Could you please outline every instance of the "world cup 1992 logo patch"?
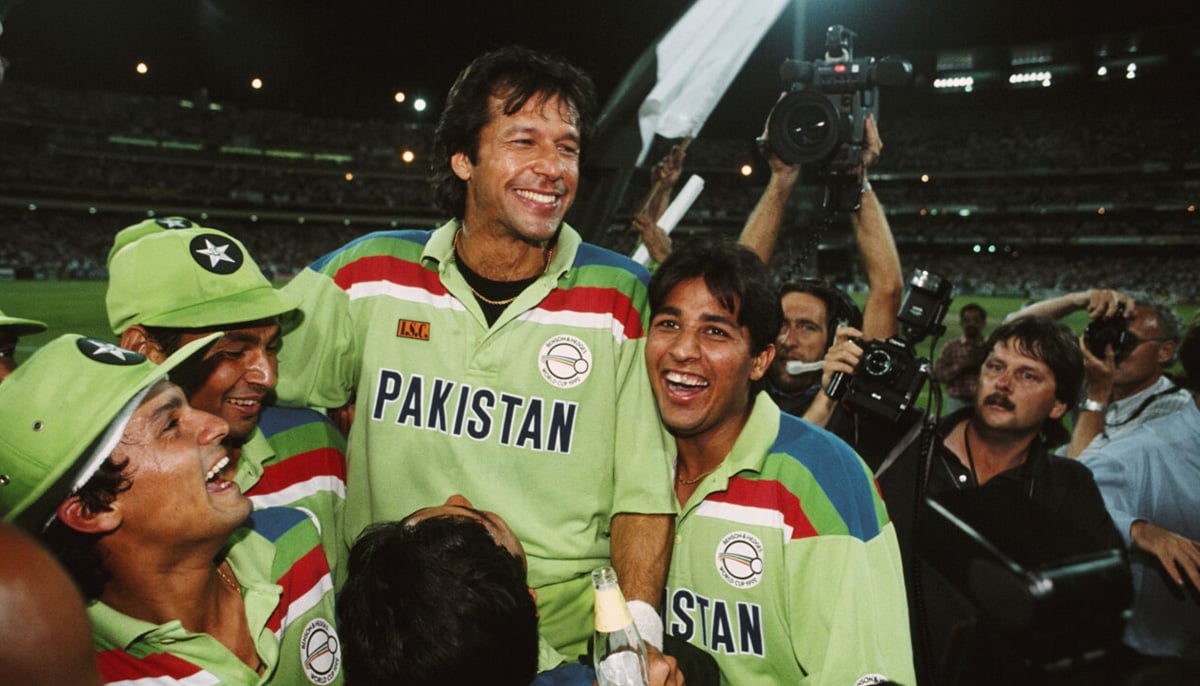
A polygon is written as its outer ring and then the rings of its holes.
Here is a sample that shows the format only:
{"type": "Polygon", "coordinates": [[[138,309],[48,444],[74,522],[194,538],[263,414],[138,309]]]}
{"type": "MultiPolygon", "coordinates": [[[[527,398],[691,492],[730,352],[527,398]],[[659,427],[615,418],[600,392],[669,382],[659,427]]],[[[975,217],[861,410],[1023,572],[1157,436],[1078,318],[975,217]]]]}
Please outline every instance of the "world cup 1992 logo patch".
{"type": "Polygon", "coordinates": [[[315,618],[305,626],[300,642],[300,659],[303,670],[310,683],[324,685],[333,682],[340,672],[341,657],[339,640],[336,632],[329,622],[322,618],[315,618]]]}
{"type": "Polygon", "coordinates": [[[538,362],[539,369],[544,379],[553,386],[560,388],[571,388],[584,382],[588,376],[592,367],[592,355],[587,345],[580,338],[565,334],[552,337],[543,344],[539,353],[538,362]]]}
{"type": "Polygon", "coordinates": [[[761,580],[764,568],[763,559],[763,546],[759,538],[748,532],[736,531],[728,534],[722,538],[716,548],[715,561],[717,571],[725,581],[736,588],[750,588],[756,586],[761,580]]]}

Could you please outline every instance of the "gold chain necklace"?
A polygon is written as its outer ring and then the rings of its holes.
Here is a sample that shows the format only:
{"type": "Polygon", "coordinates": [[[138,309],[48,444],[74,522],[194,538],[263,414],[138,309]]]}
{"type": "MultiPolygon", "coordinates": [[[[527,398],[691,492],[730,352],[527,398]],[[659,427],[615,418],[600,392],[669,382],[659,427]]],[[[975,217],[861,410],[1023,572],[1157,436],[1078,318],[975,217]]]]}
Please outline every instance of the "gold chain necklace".
{"type": "Polygon", "coordinates": [[[675,478],[678,483],[685,485],[692,485],[699,482],[717,470],[720,466],[720,463],[712,469],[701,474],[693,479],[684,479],[680,477],[678,460],[677,458],[676,467],[676,473],[675,478]]]}
{"type": "Polygon", "coordinates": [[[217,566],[217,573],[225,584],[230,588],[240,593],[241,588],[237,581],[230,577],[223,569],[224,563],[222,563],[217,566]]]}
{"type": "MultiPolygon", "coordinates": [[[[510,304],[518,298],[520,293],[506,299],[496,300],[491,299],[483,295],[468,282],[467,285],[476,298],[485,303],[494,306],[506,306],[510,304]]],[[[556,244],[551,246],[544,256],[544,263],[543,276],[548,272],[549,266],[553,258],[556,248],[556,244]]],[[[453,248],[455,256],[458,256],[460,251],[459,244],[459,238],[461,234],[461,228],[455,231],[453,242],[453,248]]]]}

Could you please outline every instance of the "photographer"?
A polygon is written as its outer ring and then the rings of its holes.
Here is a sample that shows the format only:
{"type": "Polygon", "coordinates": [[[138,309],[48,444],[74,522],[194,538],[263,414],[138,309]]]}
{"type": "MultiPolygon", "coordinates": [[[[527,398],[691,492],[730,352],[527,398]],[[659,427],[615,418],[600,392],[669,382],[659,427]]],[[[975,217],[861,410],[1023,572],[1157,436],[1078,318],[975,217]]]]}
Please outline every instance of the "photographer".
{"type": "MultiPolygon", "coordinates": [[[[780,289],[784,322],[776,342],[778,353],[768,373],[768,388],[774,400],[786,411],[824,427],[830,426],[834,411],[833,401],[819,392],[820,372],[789,374],[787,362],[817,363],[834,342],[833,331],[839,319],[838,294],[804,284],[786,284],[780,289]],[[806,411],[818,396],[826,405],[809,416],[806,411]]],[[[904,288],[899,258],[891,231],[882,207],[867,179],[868,170],[878,161],[883,146],[873,115],[865,119],[865,148],[863,152],[863,186],[860,208],[849,215],[869,284],[869,289],[862,317],[862,326],[852,334],[865,340],[885,339],[897,332],[897,314],[904,288]]],[[[768,264],[774,252],[788,197],[800,175],[800,165],[787,165],[771,151],[768,156],[772,171],[771,179],[762,197],[747,221],[739,240],[768,264]]]]}
{"type": "Polygon", "coordinates": [[[1190,402],[1190,396],[1163,373],[1173,363],[1182,327],[1179,315],[1167,304],[1134,297],[1109,289],[1091,289],[1061,296],[1030,305],[1010,315],[1008,319],[1037,315],[1060,319],[1075,311],[1085,310],[1092,319],[1089,331],[1102,330],[1096,341],[1116,343],[1095,350],[1085,343],[1086,333],[1081,339],[1086,375],[1086,392],[1065,453],[1069,457],[1082,457],[1147,421],[1179,410],[1190,402]]]}
{"type": "Polygon", "coordinates": [[[964,662],[972,679],[961,683],[1030,683],[1026,678],[1011,679],[1012,673],[992,669],[1018,669],[1017,663],[1002,660],[1002,644],[992,636],[992,627],[981,624],[972,605],[943,578],[914,556],[918,543],[944,549],[948,541],[920,539],[931,535],[921,524],[929,514],[923,499],[958,495],[979,498],[1001,496],[1048,510],[1078,529],[1086,544],[1098,550],[1121,547],[1120,540],[1089,471],[1071,460],[1052,456],[1048,450],[1057,434],[1065,435],[1059,420],[1075,402],[1083,374],[1082,358],[1073,336],[1065,326],[1044,317],[1027,317],[1003,324],[990,335],[973,405],[946,417],[934,430],[926,462],[927,441],[913,440],[894,462],[885,465],[876,473],[891,520],[895,523],[904,561],[918,668],[922,683],[946,683],[946,674],[937,674],[937,681],[928,681],[950,656],[964,662]]]}

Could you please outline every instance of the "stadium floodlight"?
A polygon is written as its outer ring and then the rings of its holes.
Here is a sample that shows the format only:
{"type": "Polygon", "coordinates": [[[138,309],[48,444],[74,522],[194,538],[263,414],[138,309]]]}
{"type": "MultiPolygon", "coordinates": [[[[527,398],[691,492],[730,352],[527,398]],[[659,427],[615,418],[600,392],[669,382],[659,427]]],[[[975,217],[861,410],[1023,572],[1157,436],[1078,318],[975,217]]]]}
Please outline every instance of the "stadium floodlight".
{"type": "Polygon", "coordinates": [[[973,89],[975,81],[972,76],[959,76],[957,77],[946,77],[935,79],[934,84],[935,89],[949,89],[960,88],[969,91],[973,89]]]}

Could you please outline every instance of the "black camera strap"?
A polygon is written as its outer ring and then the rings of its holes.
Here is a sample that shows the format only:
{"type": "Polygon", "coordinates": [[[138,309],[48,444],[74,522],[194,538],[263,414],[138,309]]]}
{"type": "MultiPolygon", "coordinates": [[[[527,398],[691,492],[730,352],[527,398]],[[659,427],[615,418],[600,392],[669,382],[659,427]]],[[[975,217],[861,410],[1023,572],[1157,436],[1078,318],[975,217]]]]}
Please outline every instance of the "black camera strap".
{"type": "Polygon", "coordinates": [[[1174,393],[1181,389],[1177,386],[1173,382],[1170,387],[1153,394],[1144,400],[1130,416],[1118,422],[1111,423],[1105,422],[1105,429],[1120,427],[1134,421],[1154,402],[1160,398],[1174,393]]]}

